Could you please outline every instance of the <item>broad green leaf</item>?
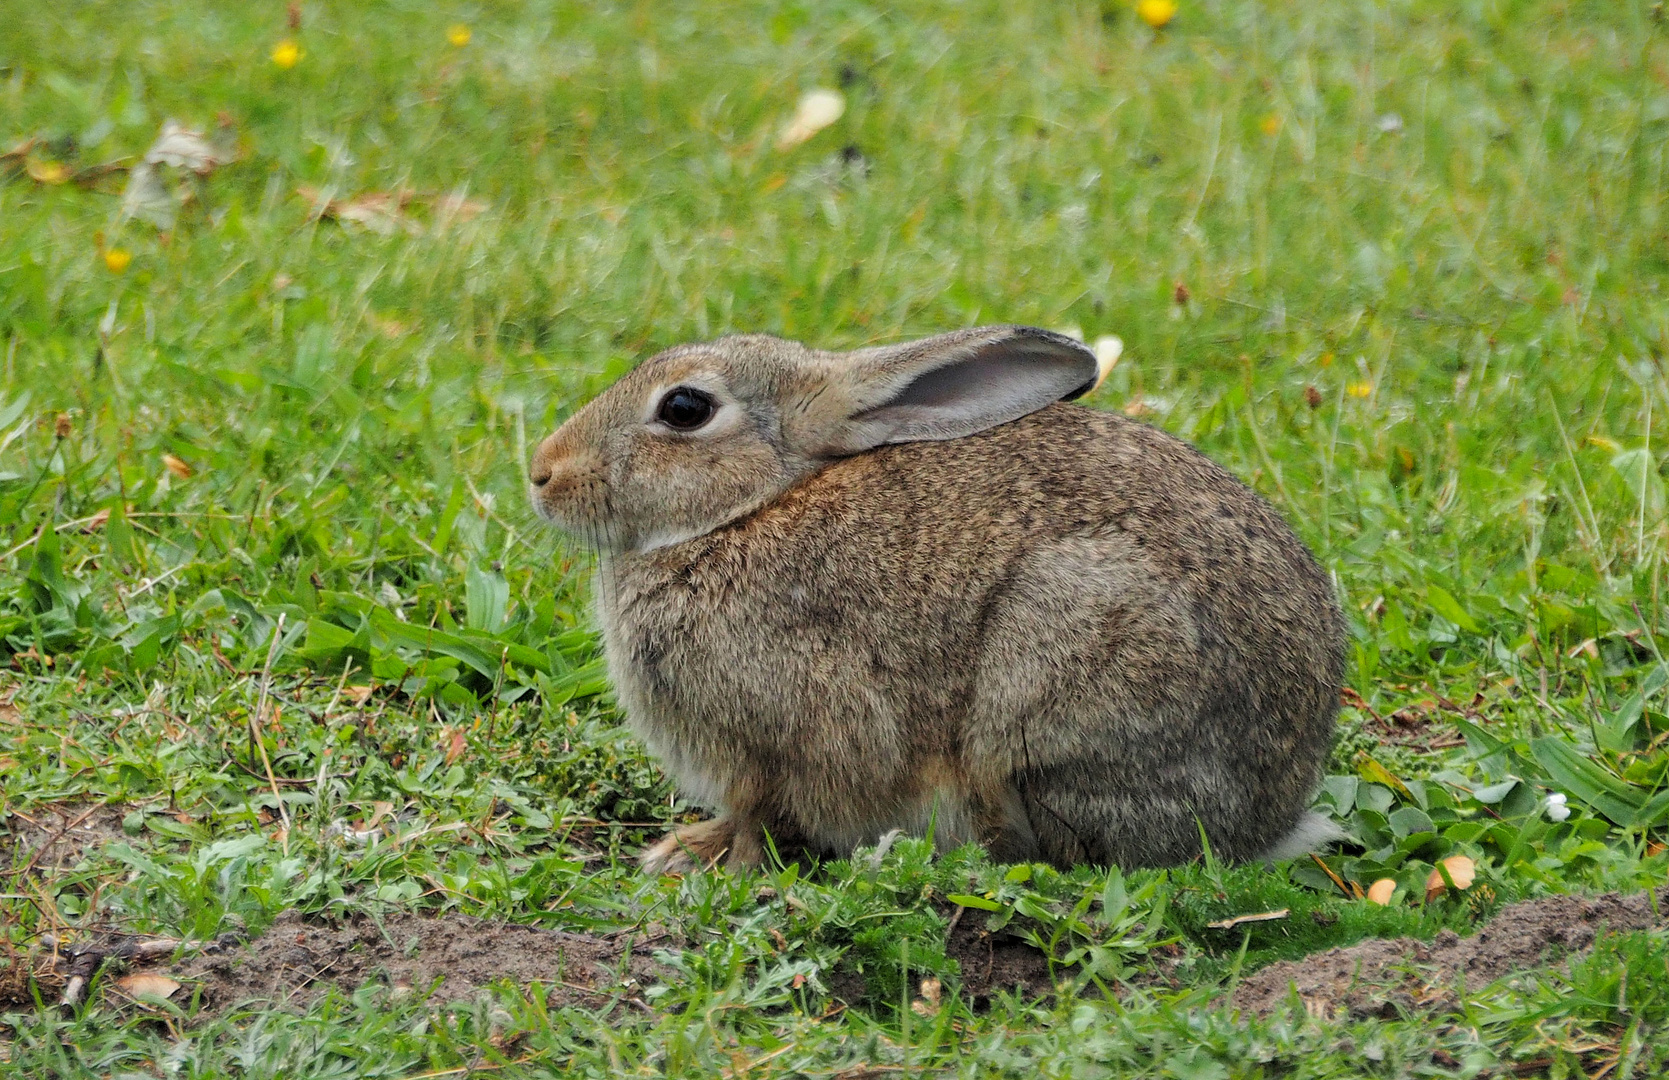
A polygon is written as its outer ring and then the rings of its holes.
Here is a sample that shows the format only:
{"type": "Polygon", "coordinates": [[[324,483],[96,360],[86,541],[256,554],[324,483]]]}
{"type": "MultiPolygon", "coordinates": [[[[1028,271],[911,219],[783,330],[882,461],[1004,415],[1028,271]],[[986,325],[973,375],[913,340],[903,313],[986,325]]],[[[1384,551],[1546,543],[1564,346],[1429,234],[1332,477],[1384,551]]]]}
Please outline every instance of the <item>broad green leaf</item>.
{"type": "Polygon", "coordinates": [[[1400,837],[1408,837],[1414,834],[1435,832],[1435,826],[1426,812],[1418,808],[1406,806],[1389,814],[1388,822],[1393,832],[1400,837]]]}
{"type": "Polygon", "coordinates": [[[1122,917],[1129,904],[1126,884],[1120,871],[1117,867],[1110,869],[1102,894],[1102,916],[1108,923],[1115,922],[1122,917]]]}
{"type": "Polygon", "coordinates": [[[495,634],[504,628],[509,593],[507,581],[499,574],[483,570],[471,562],[466,571],[466,603],[467,613],[466,624],[469,629],[495,634]]]}
{"type": "Polygon", "coordinates": [[[1516,779],[1510,779],[1499,783],[1489,785],[1475,789],[1472,793],[1472,798],[1481,804],[1492,805],[1501,801],[1521,782],[1516,779]]]}
{"type": "Polygon", "coordinates": [[[1428,585],[1427,590],[1428,605],[1438,614],[1461,629],[1471,633],[1481,633],[1481,627],[1471,615],[1451,593],[1437,585],[1428,585]]]}
{"type": "Polygon", "coordinates": [[[1610,464],[1623,480],[1631,495],[1630,512],[1637,515],[1642,513],[1650,520],[1661,515],[1664,505],[1664,485],[1649,451],[1643,447],[1622,451],[1612,457],[1610,464]]]}
{"type": "Polygon", "coordinates": [[[1557,785],[1620,825],[1631,826],[1645,801],[1643,792],[1608,772],[1580,753],[1565,740],[1555,737],[1544,737],[1531,741],[1531,753],[1557,785]]]}
{"type": "Polygon", "coordinates": [[[951,902],[965,908],[973,908],[990,912],[995,912],[1003,910],[1003,905],[993,900],[970,894],[948,894],[946,898],[951,902]]]}

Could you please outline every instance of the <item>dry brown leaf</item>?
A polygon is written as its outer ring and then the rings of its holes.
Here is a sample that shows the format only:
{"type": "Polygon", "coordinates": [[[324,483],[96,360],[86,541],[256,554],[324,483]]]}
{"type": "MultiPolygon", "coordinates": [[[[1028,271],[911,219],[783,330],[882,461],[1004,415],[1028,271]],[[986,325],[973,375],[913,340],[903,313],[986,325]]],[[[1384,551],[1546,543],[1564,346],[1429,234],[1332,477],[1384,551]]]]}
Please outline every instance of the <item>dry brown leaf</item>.
{"type": "Polygon", "coordinates": [[[488,204],[482,200],[468,198],[461,190],[439,197],[433,205],[437,216],[437,228],[455,221],[466,222],[479,216],[488,209],[488,204]]]}
{"type": "Polygon", "coordinates": [[[165,231],[172,229],[177,220],[180,203],[163,182],[155,165],[142,161],[132,169],[122,195],[121,213],[123,217],[147,221],[165,231]]]}
{"type": "Polygon", "coordinates": [[[62,162],[52,161],[30,157],[25,159],[25,170],[29,177],[42,184],[51,185],[60,185],[68,182],[72,176],[72,170],[62,162]]]}
{"type": "Polygon", "coordinates": [[[385,318],[370,313],[367,317],[372,326],[385,337],[391,340],[397,340],[405,335],[409,328],[400,320],[389,318],[385,318]]]}
{"type": "Polygon", "coordinates": [[[330,194],[308,186],[296,188],[297,193],[313,204],[315,216],[357,226],[382,235],[390,235],[401,230],[411,233],[419,231],[419,225],[405,213],[405,207],[413,200],[410,192],[368,192],[350,199],[336,199],[330,194]]]}
{"type": "Polygon", "coordinates": [[[215,136],[212,140],[172,119],[165,121],[158,136],[139,163],[133,167],[122,196],[122,216],[147,220],[166,232],[174,227],[181,204],[190,200],[192,193],[188,186],[173,192],[164,181],[162,171],[168,168],[184,170],[201,177],[237,159],[236,131],[228,115],[222,114],[215,136]]]}
{"type": "Polygon", "coordinates": [[[37,145],[39,140],[31,137],[21,140],[10,148],[0,153],[0,164],[14,166],[25,158],[29,151],[37,145]]]}
{"type": "Polygon", "coordinates": [[[1384,878],[1375,881],[1369,888],[1365,898],[1370,902],[1380,906],[1389,906],[1396,887],[1396,880],[1388,878],[1384,878]]]}
{"type": "Polygon", "coordinates": [[[1465,856],[1457,855],[1443,859],[1428,877],[1426,884],[1427,901],[1429,902],[1443,893],[1447,887],[1443,873],[1446,870],[1456,889],[1464,891],[1472,885],[1475,879],[1476,869],[1474,861],[1465,856]]]}
{"type": "Polygon", "coordinates": [[[344,692],[356,705],[363,706],[373,693],[373,687],[369,685],[355,685],[345,687],[344,692]]]}
{"type": "Polygon", "coordinates": [[[1210,928],[1227,930],[1245,924],[1277,921],[1287,918],[1290,913],[1289,907],[1271,911],[1238,916],[1206,924],[1210,928]]]}
{"type": "Polygon", "coordinates": [[[461,728],[454,728],[443,730],[444,740],[446,746],[445,763],[448,767],[454,763],[467,751],[467,741],[461,728]]]}
{"type": "Polygon", "coordinates": [[[143,162],[154,165],[165,165],[187,169],[199,175],[204,175],[235,159],[234,138],[230,125],[223,120],[215,142],[211,142],[200,132],[188,129],[173,119],[164,123],[158,138],[146,152],[143,162]]]}
{"type": "Polygon", "coordinates": [[[171,474],[182,479],[190,478],[195,472],[188,463],[174,455],[164,453],[162,457],[163,464],[171,474]]]}
{"type": "Polygon", "coordinates": [[[114,985],[123,993],[135,999],[146,998],[167,999],[180,989],[182,984],[167,976],[153,973],[135,973],[116,979],[114,985]]]}
{"type": "Polygon", "coordinates": [[[102,508],[90,517],[81,528],[82,532],[91,533],[102,529],[107,523],[111,515],[109,508],[102,508]]]}
{"type": "Polygon", "coordinates": [[[364,828],[368,831],[376,828],[381,821],[393,815],[393,803],[385,801],[374,801],[373,806],[373,815],[364,823],[364,828]]]}

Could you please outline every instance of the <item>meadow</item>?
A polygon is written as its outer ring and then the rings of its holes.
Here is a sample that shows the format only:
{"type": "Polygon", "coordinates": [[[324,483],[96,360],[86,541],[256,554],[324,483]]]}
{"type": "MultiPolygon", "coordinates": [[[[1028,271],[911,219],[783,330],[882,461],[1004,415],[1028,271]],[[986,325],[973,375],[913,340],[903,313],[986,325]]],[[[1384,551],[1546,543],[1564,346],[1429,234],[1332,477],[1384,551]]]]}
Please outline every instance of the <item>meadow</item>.
{"type": "Polygon", "coordinates": [[[1189,0],[1159,29],[1123,1],[716,4],[87,2],[4,6],[0,43],[0,1074],[22,1077],[1021,1076],[1033,1077],[1650,1076],[1669,1070],[1669,931],[1650,890],[1669,879],[1669,618],[1664,591],[1669,245],[1669,19],[1645,0],[1189,0]],[[1191,440],[1258,490],[1294,525],[1333,576],[1350,626],[1347,705],[1317,805],[1353,842],[1268,869],[1201,862],[1169,870],[995,866],[974,848],[939,856],[915,838],[825,864],[647,879],[632,861],[643,841],[694,815],[619,722],[586,604],[590,554],[537,521],[525,496],[525,464],[537,439],[638,360],[672,343],[749,330],[847,348],[1000,321],[1123,339],[1123,359],[1087,404],[1136,416],[1191,440]],[[1258,1010],[1233,995],[1268,965],[1371,939],[1466,940],[1512,903],[1614,893],[1650,912],[1481,986],[1389,979],[1411,991],[1382,1008],[1332,1008],[1300,997],[1258,1010]],[[311,949],[344,926],[371,927],[360,985],[321,953],[279,1000],[240,1006],[217,955],[285,976],[279,937],[311,949]],[[442,924],[486,950],[480,988],[401,979],[442,924]],[[526,926],[595,961],[529,976],[516,965],[526,926]],[[809,137],[783,137],[803,94],[838,90],[845,111],[809,137]],[[158,982],[128,981],[122,966],[75,963],[162,938],[158,982]]]}

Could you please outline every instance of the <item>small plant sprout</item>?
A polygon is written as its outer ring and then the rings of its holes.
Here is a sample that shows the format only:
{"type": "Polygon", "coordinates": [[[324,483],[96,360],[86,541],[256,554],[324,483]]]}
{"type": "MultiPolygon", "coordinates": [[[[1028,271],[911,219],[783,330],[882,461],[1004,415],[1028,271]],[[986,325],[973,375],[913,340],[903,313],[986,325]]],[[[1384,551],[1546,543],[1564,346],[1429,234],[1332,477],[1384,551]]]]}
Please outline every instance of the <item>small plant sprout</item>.
{"type": "Polygon", "coordinates": [[[1543,810],[1548,820],[1556,823],[1563,822],[1569,818],[1571,813],[1567,803],[1567,796],[1561,792],[1552,792],[1544,799],[1543,810]]]}

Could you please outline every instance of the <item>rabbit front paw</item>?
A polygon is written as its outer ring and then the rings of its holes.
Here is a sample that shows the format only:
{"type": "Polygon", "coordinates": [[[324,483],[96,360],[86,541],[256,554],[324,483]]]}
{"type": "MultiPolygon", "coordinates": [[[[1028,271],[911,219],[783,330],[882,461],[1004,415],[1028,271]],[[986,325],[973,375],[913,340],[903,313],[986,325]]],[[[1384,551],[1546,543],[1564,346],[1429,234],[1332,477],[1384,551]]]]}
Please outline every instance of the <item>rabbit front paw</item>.
{"type": "Polygon", "coordinates": [[[735,868],[756,866],[761,862],[763,853],[756,825],[740,823],[729,815],[682,827],[668,834],[644,851],[638,859],[642,868],[647,874],[682,873],[709,869],[721,860],[728,866],[735,868]]]}

